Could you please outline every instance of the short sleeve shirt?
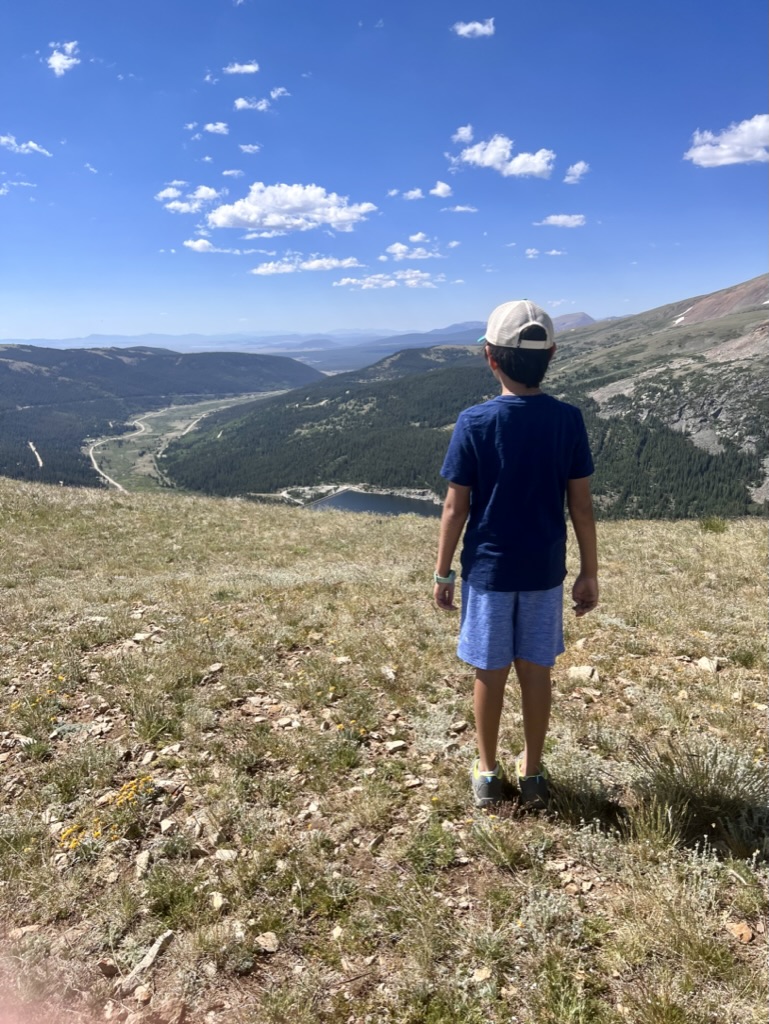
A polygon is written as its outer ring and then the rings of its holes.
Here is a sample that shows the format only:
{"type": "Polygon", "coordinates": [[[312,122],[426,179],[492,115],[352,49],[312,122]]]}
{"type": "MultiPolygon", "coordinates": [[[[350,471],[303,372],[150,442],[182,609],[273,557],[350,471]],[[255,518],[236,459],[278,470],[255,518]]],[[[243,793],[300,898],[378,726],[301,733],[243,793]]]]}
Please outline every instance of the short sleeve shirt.
{"type": "Polygon", "coordinates": [[[462,578],[478,589],[490,591],[546,590],[561,584],[566,574],[566,528],[564,511],[567,481],[592,475],[594,468],[583,418],[580,409],[542,393],[530,396],[502,395],[461,412],[456,424],[440,474],[448,481],[471,488],[471,501],[461,560],[462,578]]]}

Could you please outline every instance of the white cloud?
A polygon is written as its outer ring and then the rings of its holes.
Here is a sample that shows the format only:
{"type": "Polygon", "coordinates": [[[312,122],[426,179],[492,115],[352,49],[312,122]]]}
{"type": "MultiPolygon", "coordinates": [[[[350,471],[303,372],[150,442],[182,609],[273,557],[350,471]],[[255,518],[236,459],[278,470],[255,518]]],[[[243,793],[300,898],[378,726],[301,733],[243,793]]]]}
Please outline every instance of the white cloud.
{"type": "Polygon", "coordinates": [[[84,165],[85,169],[94,174],[98,174],[98,170],[89,163],[87,161],[84,165]]]}
{"type": "Polygon", "coordinates": [[[244,172],[238,169],[228,169],[221,172],[223,176],[235,178],[243,176],[244,172]]]}
{"type": "Polygon", "coordinates": [[[37,153],[45,156],[52,157],[51,153],[33,141],[29,141],[25,143],[18,143],[14,135],[0,135],[0,146],[8,149],[13,153],[27,155],[33,153],[37,153]]]}
{"type": "Polygon", "coordinates": [[[442,208],[441,212],[468,213],[474,213],[479,211],[476,207],[469,205],[458,205],[448,208],[442,208]]]}
{"type": "Polygon", "coordinates": [[[403,198],[407,200],[414,200],[423,199],[424,197],[422,190],[419,188],[415,188],[410,190],[403,193],[403,198]]]}
{"type": "Polygon", "coordinates": [[[193,121],[184,124],[184,129],[189,131],[193,131],[197,126],[197,122],[193,121]]]}
{"type": "Polygon", "coordinates": [[[505,243],[505,247],[513,247],[517,246],[517,243],[515,242],[511,242],[509,243],[505,243]]]}
{"type": "Polygon", "coordinates": [[[534,153],[522,153],[512,157],[513,140],[501,134],[497,134],[486,142],[480,142],[463,150],[458,158],[459,162],[481,167],[494,169],[504,176],[530,176],[548,178],[552,172],[555,154],[552,150],[541,149],[534,153]]]}
{"type": "Polygon", "coordinates": [[[334,287],[350,287],[362,290],[385,289],[396,287],[400,285],[410,288],[434,288],[445,280],[444,274],[433,278],[428,272],[410,269],[406,270],[395,271],[391,274],[376,274],[361,278],[352,278],[348,277],[332,283],[334,287]]]}
{"type": "Polygon", "coordinates": [[[210,155],[206,155],[201,158],[201,162],[209,163],[213,163],[213,159],[210,155]]]}
{"type": "Polygon", "coordinates": [[[234,102],[234,108],[237,110],[257,110],[263,112],[269,109],[271,103],[266,99],[261,99],[257,100],[253,98],[238,97],[234,102]]]}
{"type": "Polygon", "coordinates": [[[168,181],[168,185],[172,187],[185,187],[189,185],[189,181],[178,179],[176,179],[169,182],[168,181]]]}
{"type": "MultiPolygon", "coordinates": [[[[400,242],[396,242],[387,247],[385,251],[388,254],[397,262],[406,259],[419,259],[440,258],[440,254],[436,252],[431,252],[420,246],[411,249],[405,244],[400,242]]],[[[420,240],[427,240],[425,235],[420,240]]],[[[416,236],[411,240],[417,240],[416,236]]]]}
{"type": "Polygon", "coordinates": [[[260,250],[250,249],[243,250],[239,249],[221,248],[215,246],[205,238],[199,238],[191,240],[184,240],[183,245],[193,251],[200,253],[217,253],[239,255],[246,255],[255,253],[260,250]]]}
{"type": "Polygon", "coordinates": [[[420,243],[429,241],[428,236],[423,232],[419,232],[409,236],[409,241],[415,243],[420,243]]]}
{"type": "Polygon", "coordinates": [[[272,100],[277,100],[277,99],[290,96],[290,94],[287,89],[281,86],[282,87],[276,87],[270,90],[270,96],[272,100]]]}
{"type": "Polygon", "coordinates": [[[451,249],[455,248],[461,245],[461,242],[456,240],[452,240],[447,243],[447,247],[451,249]]]}
{"type": "Polygon", "coordinates": [[[47,61],[48,66],[54,73],[56,77],[62,77],[66,72],[70,70],[81,62],[75,55],[78,51],[78,45],[77,41],[73,41],[62,43],[50,43],[49,45],[53,51],[47,61]]]}
{"type": "Polygon", "coordinates": [[[260,144],[240,144],[239,147],[242,152],[248,154],[253,154],[258,152],[262,149],[260,144]]]}
{"type": "Polygon", "coordinates": [[[495,33],[494,18],[490,18],[482,22],[475,21],[466,23],[464,22],[457,22],[452,26],[451,30],[459,36],[465,38],[476,38],[493,36],[495,33]]]}
{"type": "Polygon", "coordinates": [[[525,255],[527,259],[536,259],[539,255],[539,251],[535,248],[527,248],[525,251],[525,255]]]}
{"type": "Polygon", "coordinates": [[[574,164],[570,165],[567,170],[563,182],[569,184],[577,184],[585,174],[589,172],[590,168],[589,164],[584,161],[579,161],[574,164]]]}
{"type": "Polygon", "coordinates": [[[429,190],[430,195],[433,195],[442,198],[447,198],[453,194],[451,187],[446,183],[438,180],[434,188],[429,190]]]}
{"type": "Polygon", "coordinates": [[[307,259],[302,259],[300,254],[294,254],[280,260],[264,263],[249,271],[252,275],[263,276],[308,271],[323,271],[354,268],[363,266],[355,257],[339,258],[314,255],[307,259]]]}
{"type": "Polygon", "coordinates": [[[564,251],[553,249],[552,250],[546,251],[544,255],[551,256],[560,256],[568,254],[564,251]]]}
{"type": "Polygon", "coordinates": [[[251,61],[246,63],[242,63],[232,62],[221,70],[226,74],[252,74],[259,71],[259,64],[255,61],[251,61]]]}
{"type": "Polygon", "coordinates": [[[544,220],[539,222],[533,222],[535,226],[552,226],[568,228],[574,228],[582,226],[586,223],[586,219],[583,214],[571,215],[560,214],[558,215],[550,215],[544,218],[544,220]]]}
{"type": "Polygon", "coordinates": [[[471,124],[466,124],[468,125],[458,127],[456,131],[451,137],[453,142],[460,143],[470,143],[473,139],[473,128],[471,124]]]}
{"type": "Polygon", "coordinates": [[[211,84],[217,84],[218,80],[209,70],[204,77],[204,82],[211,84]]]}
{"type": "Polygon", "coordinates": [[[370,213],[376,211],[376,206],[369,202],[350,204],[348,198],[326,190],[316,185],[288,184],[265,185],[262,181],[251,186],[248,196],[232,204],[222,205],[208,214],[209,226],[257,229],[265,231],[304,231],[319,227],[327,227],[339,232],[349,232],[370,213]]]}
{"type": "Polygon", "coordinates": [[[207,204],[220,197],[221,193],[208,186],[199,186],[194,190],[187,194],[184,201],[178,199],[181,194],[176,187],[172,186],[161,191],[155,196],[156,200],[163,201],[170,198],[171,202],[165,202],[165,208],[174,213],[197,213],[207,204]]]}
{"type": "Polygon", "coordinates": [[[204,131],[212,134],[229,135],[229,128],[227,123],[219,121],[219,122],[208,123],[204,125],[204,131]]]}
{"type": "Polygon", "coordinates": [[[714,167],[745,163],[769,162],[769,114],[760,114],[739,123],[733,123],[727,128],[718,133],[696,130],[693,135],[691,148],[684,154],[684,159],[690,160],[696,165],[704,167],[714,167]]]}
{"type": "Polygon", "coordinates": [[[36,184],[23,180],[21,181],[10,181],[0,182],[0,196],[8,195],[12,187],[20,187],[37,188],[36,184]]]}
{"type": "Polygon", "coordinates": [[[397,197],[399,194],[399,190],[394,188],[388,190],[386,194],[387,194],[388,197],[397,197]]]}

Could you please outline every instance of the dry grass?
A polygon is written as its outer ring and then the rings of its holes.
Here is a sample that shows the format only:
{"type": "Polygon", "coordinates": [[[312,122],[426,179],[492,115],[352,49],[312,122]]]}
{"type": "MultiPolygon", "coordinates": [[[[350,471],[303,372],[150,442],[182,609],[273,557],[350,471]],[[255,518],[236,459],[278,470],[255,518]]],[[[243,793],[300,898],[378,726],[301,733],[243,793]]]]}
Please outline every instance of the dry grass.
{"type": "MultiPolygon", "coordinates": [[[[766,758],[765,529],[761,523],[733,522],[721,533],[694,523],[602,523],[603,595],[598,613],[579,621],[567,617],[567,651],[557,666],[548,760],[557,788],[553,815],[522,817],[506,806],[496,818],[471,810],[466,775],[473,749],[472,728],[453,736],[451,723],[472,716],[469,673],[453,656],[457,621],[430,606],[436,522],[262,507],[238,501],[49,489],[0,480],[0,907],[0,972],[12,1002],[46,1005],[45,1020],[164,1018],[157,1005],[172,995],[185,999],[189,1020],[273,1024],[568,1024],[758,1024],[766,1018],[766,758]],[[175,937],[148,975],[150,1005],[117,995],[105,958],[125,977],[167,927],[175,937]],[[600,678],[586,686],[568,678],[573,665],[595,665],[600,678]],[[722,659],[716,672],[696,666],[701,657],[722,659]],[[275,933],[277,951],[265,950],[265,933],[275,933]]],[[[517,696],[511,691],[503,727],[505,749],[516,751],[522,735],[517,696]]]]}

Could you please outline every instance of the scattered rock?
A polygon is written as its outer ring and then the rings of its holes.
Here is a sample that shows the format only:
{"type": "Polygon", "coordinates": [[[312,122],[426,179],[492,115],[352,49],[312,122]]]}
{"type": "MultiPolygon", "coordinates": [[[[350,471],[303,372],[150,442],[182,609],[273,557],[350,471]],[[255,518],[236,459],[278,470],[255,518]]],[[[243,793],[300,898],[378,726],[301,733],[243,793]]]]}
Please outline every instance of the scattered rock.
{"type": "Polygon", "coordinates": [[[229,906],[229,902],[225,896],[220,892],[212,892],[209,897],[212,908],[216,911],[225,911],[229,906]]]}
{"type": "Polygon", "coordinates": [[[162,835],[170,835],[178,830],[178,824],[174,819],[168,818],[160,821],[160,830],[162,835]]]}
{"type": "Polygon", "coordinates": [[[41,928],[41,924],[33,924],[25,926],[19,927],[11,930],[8,937],[13,940],[17,940],[26,936],[37,933],[41,928]]]}
{"type": "Polygon", "coordinates": [[[257,936],[255,940],[256,944],[262,952],[271,954],[277,952],[279,948],[279,942],[277,937],[274,932],[266,932],[257,936]]]}
{"type": "Polygon", "coordinates": [[[730,923],[726,925],[726,930],[728,931],[743,944],[748,944],[754,939],[754,933],[751,927],[744,921],[737,923],[730,923]]]}
{"type": "Polygon", "coordinates": [[[153,1024],[183,1024],[187,1019],[187,1008],[184,999],[169,999],[164,1001],[153,1011],[152,1018],[153,1024]]]}
{"type": "Polygon", "coordinates": [[[139,986],[139,977],[152,966],[157,958],[161,955],[172,941],[174,934],[173,930],[168,930],[162,934],[130,973],[116,984],[116,989],[122,996],[131,995],[139,986]]]}
{"type": "Polygon", "coordinates": [[[120,972],[114,960],[110,958],[105,957],[97,961],[96,967],[104,977],[109,978],[115,977],[120,972]]]}
{"type": "Polygon", "coordinates": [[[464,720],[458,720],[451,724],[449,728],[449,731],[454,734],[460,734],[467,730],[469,726],[468,722],[464,720]]]}
{"type": "Polygon", "coordinates": [[[383,844],[384,838],[380,833],[371,839],[368,844],[368,850],[373,853],[375,851],[383,844]]]}
{"type": "Polygon", "coordinates": [[[331,933],[332,939],[337,940],[341,939],[343,932],[343,928],[338,925],[334,927],[331,933]]]}
{"type": "Polygon", "coordinates": [[[582,666],[574,666],[568,669],[568,676],[570,680],[588,682],[586,681],[599,682],[599,674],[596,666],[584,665],[582,666]]]}
{"type": "Polygon", "coordinates": [[[394,740],[385,743],[384,745],[387,753],[394,753],[406,749],[407,743],[402,740],[394,740]]]}
{"type": "Polygon", "coordinates": [[[135,990],[133,994],[135,1000],[144,1006],[151,1001],[152,994],[150,987],[146,985],[140,985],[135,990]]]}
{"type": "Polygon", "coordinates": [[[213,855],[216,860],[226,863],[234,862],[238,857],[238,851],[231,849],[217,849],[213,855]]]}
{"type": "Polygon", "coordinates": [[[143,850],[135,857],[135,875],[137,880],[141,880],[147,873],[149,868],[151,854],[149,850],[143,850]]]}
{"type": "Polygon", "coordinates": [[[383,665],[380,670],[382,676],[387,680],[391,682],[395,681],[396,677],[396,670],[392,667],[388,665],[383,665]]]}
{"type": "Polygon", "coordinates": [[[720,660],[706,657],[702,657],[696,661],[696,666],[701,670],[713,673],[717,672],[719,668],[719,661],[720,660]]]}
{"type": "Polygon", "coordinates": [[[476,969],[473,974],[473,983],[481,983],[490,979],[492,975],[491,969],[487,966],[476,969]]]}
{"type": "Polygon", "coordinates": [[[404,783],[404,788],[408,789],[412,789],[420,787],[423,783],[422,779],[415,777],[407,779],[404,783]]]}

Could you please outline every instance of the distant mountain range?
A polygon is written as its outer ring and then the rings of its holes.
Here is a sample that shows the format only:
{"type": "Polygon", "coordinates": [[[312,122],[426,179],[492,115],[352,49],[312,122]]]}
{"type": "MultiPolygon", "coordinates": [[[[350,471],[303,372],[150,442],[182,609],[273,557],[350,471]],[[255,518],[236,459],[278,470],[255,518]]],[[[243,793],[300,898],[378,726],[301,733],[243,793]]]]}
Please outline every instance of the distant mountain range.
{"type": "MultiPolygon", "coordinates": [[[[769,426],[765,382],[769,366],[767,309],[769,274],[732,288],[667,305],[635,316],[565,328],[546,389],[582,406],[598,466],[594,483],[600,514],[611,516],[670,517],[760,513],[769,497],[769,426]]],[[[454,325],[441,335],[442,344],[429,349],[405,347],[366,368],[343,373],[298,392],[212,416],[205,427],[167,449],[168,474],[181,486],[216,494],[266,493],[297,486],[364,482],[382,487],[427,487],[440,493],[445,486],[437,473],[458,411],[496,393],[496,385],[479,357],[477,345],[459,345],[462,336],[477,340],[477,325],[454,325]]]]}
{"type": "MultiPolygon", "coordinates": [[[[433,346],[439,340],[447,344],[464,344],[476,341],[486,328],[483,321],[468,321],[424,332],[388,332],[380,330],[339,330],[331,332],[307,334],[287,333],[265,334],[175,335],[147,334],[139,336],[98,335],[60,340],[11,340],[0,343],[60,349],[125,348],[162,348],[179,352],[195,352],[223,350],[290,356],[326,372],[360,368],[404,348],[433,346]]],[[[595,322],[586,313],[575,313],[553,318],[556,332],[595,322]]]]}

